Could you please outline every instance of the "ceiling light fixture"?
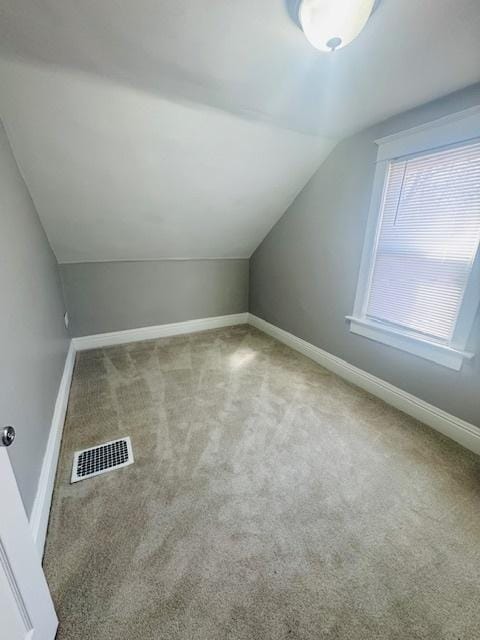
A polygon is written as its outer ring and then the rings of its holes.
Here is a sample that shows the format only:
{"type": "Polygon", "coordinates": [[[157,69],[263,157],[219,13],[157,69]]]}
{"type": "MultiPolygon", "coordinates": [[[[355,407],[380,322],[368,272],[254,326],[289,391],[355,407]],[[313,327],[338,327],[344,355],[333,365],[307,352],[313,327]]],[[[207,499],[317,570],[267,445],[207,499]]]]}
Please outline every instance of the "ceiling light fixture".
{"type": "Polygon", "coordinates": [[[299,19],[307,40],[316,48],[323,51],[334,51],[345,46],[358,36],[365,25],[372,11],[375,0],[302,0],[299,10],[299,19]]]}

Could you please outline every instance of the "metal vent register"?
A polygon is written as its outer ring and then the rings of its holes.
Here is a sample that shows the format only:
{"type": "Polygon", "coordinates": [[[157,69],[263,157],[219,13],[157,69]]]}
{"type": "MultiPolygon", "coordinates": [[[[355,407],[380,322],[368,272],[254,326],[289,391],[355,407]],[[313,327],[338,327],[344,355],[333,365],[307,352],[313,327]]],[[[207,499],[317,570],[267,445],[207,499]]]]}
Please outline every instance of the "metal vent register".
{"type": "Polygon", "coordinates": [[[72,483],[94,476],[105,473],[132,464],[134,461],[132,447],[130,437],[126,437],[117,440],[111,441],[95,447],[75,452],[74,456],[71,480],[72,483]]]}

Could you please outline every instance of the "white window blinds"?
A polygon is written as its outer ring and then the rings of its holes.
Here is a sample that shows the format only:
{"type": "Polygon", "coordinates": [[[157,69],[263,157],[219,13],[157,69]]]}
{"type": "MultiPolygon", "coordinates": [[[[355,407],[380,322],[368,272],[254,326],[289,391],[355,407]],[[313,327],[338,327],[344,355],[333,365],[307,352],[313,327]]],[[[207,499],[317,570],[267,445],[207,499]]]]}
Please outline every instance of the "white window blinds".
{"type": "Polygon", "coordinates": [[[383,323],[388,323],[448,344],[451,339],[480,239],[480,141],[407,159],[391,161],[384,190],[380,224],[366,307],[366,317],[383,323]]]}

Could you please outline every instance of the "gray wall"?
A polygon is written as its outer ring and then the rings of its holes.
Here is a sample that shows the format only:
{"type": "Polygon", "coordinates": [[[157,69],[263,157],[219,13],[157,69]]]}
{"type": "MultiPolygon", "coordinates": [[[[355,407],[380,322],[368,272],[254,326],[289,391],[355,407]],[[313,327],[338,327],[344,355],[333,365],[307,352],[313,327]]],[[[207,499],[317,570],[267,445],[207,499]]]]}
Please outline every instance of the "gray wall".
{"type": "Polygon", "coordinates": [[[480,103],[480,84],[398,116],[348,139],[338,145],[253,255],[250,264],[250,312],[371,373],[457,416],[480,426],[480,320],[478,316],[468,348],[478,354],[473,360],[465,363],[461,372],[456,372],[409,354],[350,333],[344,316],[352,313],[373,179],[377,148],[374,139],[480,103]]]}
{"type": "Polygon", "coordinates": [[[179,260],[61,264],[60,269],[70,321],[70,328],[73,336],[79,336],[229,314],[248,312],[248,260],[234,259],[213,260],[179,260]]]}
{"type": "Polygon", "coordinates": [[[13,424],[17,431],[17,439],[8,451],[26,510],[30,514],[37,487],[55,403],[69,341],[63,322],[64,307],[57,265],[25,185],[16,164],[3,128],[0,122],[0,292],[1,298],[0,329],[0,389],[1,425],[13,424]]]}

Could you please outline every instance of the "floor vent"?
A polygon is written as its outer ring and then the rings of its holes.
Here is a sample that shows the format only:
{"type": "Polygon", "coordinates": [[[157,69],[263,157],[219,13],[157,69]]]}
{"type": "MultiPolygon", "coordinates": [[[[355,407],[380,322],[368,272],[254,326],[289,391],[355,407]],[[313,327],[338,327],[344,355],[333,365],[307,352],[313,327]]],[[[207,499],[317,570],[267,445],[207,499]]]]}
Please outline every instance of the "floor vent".
{"type": "Polygon", "coordinates": [[[126,437],[117,440],[108,442],[98,446],[80,451],[74,453],[71,483],[108,472],[132,464],[134,461],[130,437],[126,437]]]}

